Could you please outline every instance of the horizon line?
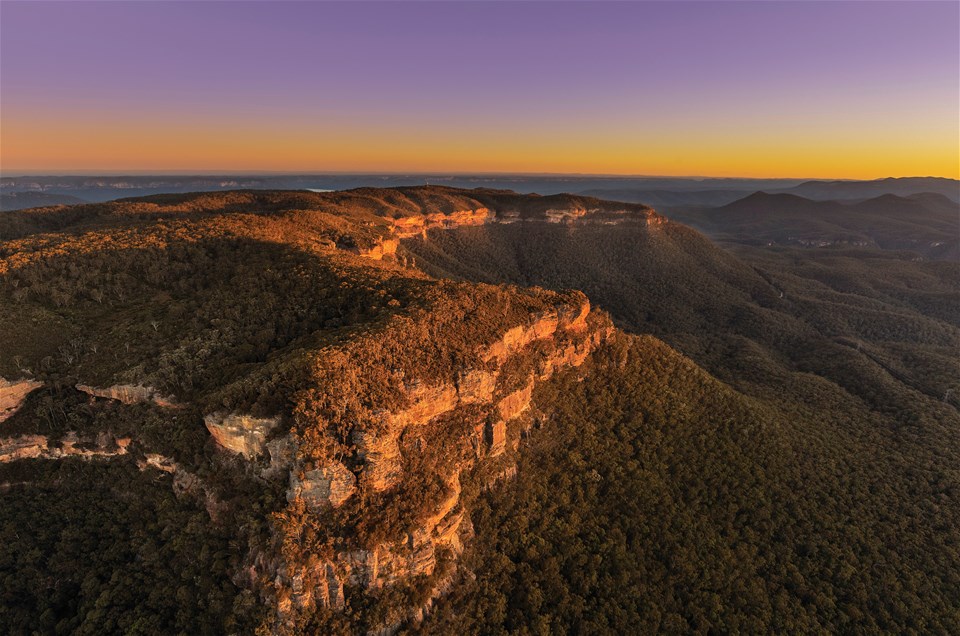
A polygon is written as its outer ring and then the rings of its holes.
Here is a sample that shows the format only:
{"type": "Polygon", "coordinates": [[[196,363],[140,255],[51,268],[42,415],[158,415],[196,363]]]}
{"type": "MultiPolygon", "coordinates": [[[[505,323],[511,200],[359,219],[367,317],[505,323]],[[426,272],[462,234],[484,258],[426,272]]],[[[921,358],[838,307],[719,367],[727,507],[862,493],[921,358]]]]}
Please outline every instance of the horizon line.
{"type": "Polygon", "coordinates": [[[231,177],[235,176],[294,177],[355,176],[432,177],[519,177],[562,178],[698,180],[743,180],[766,181],[786,180],[805,181],[877,181],[891,179],[940,179],[956,181],[960,179],[941,175],[908,175],[894,176],[890,175],[872,178],[813,176],[804,177],[790,176],[765,177],[718,175],[673,175],[622,173],[549,172],[469,171],[306,171],[264,171],[248,170],[228,171],[208,170],[192,171],[168,170],[89,171],[83,170],[21,170],[8,172],[0,169],[0,179],[11,179],[27,177],[99,177],[108,178],[153,176],[176,177],[231,177]]]}

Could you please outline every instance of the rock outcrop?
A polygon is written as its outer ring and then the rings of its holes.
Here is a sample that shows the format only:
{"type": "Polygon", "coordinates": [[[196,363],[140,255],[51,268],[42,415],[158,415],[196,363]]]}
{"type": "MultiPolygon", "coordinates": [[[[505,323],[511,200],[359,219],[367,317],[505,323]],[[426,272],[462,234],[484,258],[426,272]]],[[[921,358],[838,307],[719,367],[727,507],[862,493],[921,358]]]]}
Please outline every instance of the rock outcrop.
{"type": "MultiPolygon", "coordinates": [[[[476,226],[492,223],[538,222],[573,224],[591,224],[614,225],[628,223],[633,224],[660,225],[665,219],[652,210],[641,206],[619,208],[603,207],[588,208],[575,203],[567,207],[549,208],[538,211],[523,211],[507,205],[501,209],[482,207],[446,213],[433,213],[422,215],[412,215],[390,219],[395,236],[400,239],[418,236],[426,237],[428,230],[476,226]]],[[[385,239],[383,246],[359,251],[361,255],[381,258],[385,254],[396,252],[398,241],[385,239]]]]}
{"type": "Polygon", "coordinates": [[[178,469],[178,465],[173,459],[160,454],[152,453],[146,453],[143,460],[137,462],[139,470],[144,470],[151,468],[167,473],[172,474],[176,473],[178,469]]]}
{"type": "Polygon", "coordinates": [[[613,333],[613,326],[602,316],[593,320],[588,300],[581,295],[574,301],[530,316],[524,323],[509,328],[478,352],[479,367],[462,369],[444,384],[404,383],[403,409],[377,412],[371,421],[356,427],[351,438],[354,455],[306,469],[302,465],[291,472],[287,496],[292,505],[308,512],[358,505],[358,493],[404,500],[413,483],[437,480],[444,485],[431,491],[437,493],[417,502],[417,519],[409,531],[358,544],[348,537],[335,538],[332,553],[309,552],[285,560],[276,577],[279,613],[285,621],[316,606],[340,607],[347,586],[377,589],[413,580],[419,576],[433,576],[442,561],[449,563],[459,555],[471,530],[468,513],[461,499],[461,478],[485,462],[506,462],[496,474],[509,475],[513,469],[504,455],[515,447],[520,436],[510,430],[527,430],[513,423],[529,417],[536,387],[562,369],[580,366],[597,346],[613,333]],[[450,458],[421,459],[435,452],[450,452],[450,458]],[[458,421],[458,437],[451,439],[447,427],[458,421]],[[420,467],[415,475],[406,473],[409,463],[420,467]],[[435,465],[436,473],[423,473],[423,465],[435,465]],[[435,444],[443,444],[449,451],[432,450],[435,444]]]}
{"type": "Polygon", "coordinates": [[[83,439],[75,432],[67,432],[58,442],[51,443],[47,436],[39,435],[25,435],[9,438],[0,438],[0,463],[26,459],[59,459],[67,457],[79,457],[86,459],[108,458],[127,454],[131,438],[116,438],[106,433],[99,434],[95,440],[83,439]]]}
{"type": "Polygon", "coordinates": [[[329,507],[338,507],[356,491],[356,476],[340,462],[331,462],[321,468],[303,471],[291,471],[290,476],[290,486],[287,493],[288,500],[293,501],[300,498],[312,509],[317,509],[329,507]]]}
{"type": "Polygon", "coordinates": [[[399,238],[404,238],[425,234],[427,230],[436,228],[445,229],[452,229],[457,227],[482,225],[495,220],[497,215],[488,208],[478,208],[476,209],[462,210],[449,213],[435,213],[424,215],[417,215],[391,219],[396,233],[399,238]]]}
{"type": "Polygon", "coordinates": [[[279,418],[256,418],[248,415],[223,413],[215,413],[205,416],[204,421],[206,427],[218,445],[230,451],[244,455],[248,459],[253,459],[261,455],[265,449],[266,437],[279,424],[279,418]]]}
{"type": "Polygon", "coordinates": [[[48,450],[48,440],[46,436],[38,435],[22,435],[22,436],[11,438],[0,438],[0,463],[4,463],[21,459],[36,458],[43,456],[48,450]]]}
{"type": "MultiPolygon", "coordinates": [[[[464,370],[449,384],[431,386],[413,382],[405,386],[408,408],[394,413],[385,412],[380,414],[380,421],[374,430],[356,430],[353,437],[359,459],[364,463],[361,478],[367,487],[374,491],[382,491],[394,486],[401,478],[399,437],[409,426],[430,421],[463,405],[489,402],[494,394],[499,372],[480,368],[464,370]]],[[[559,332],[579,333],[586,329],[586,317],[590,311],[589,302],[584,298],[579,304],[533,316],[529,323],[511,328],[499,339],[487,347],[481,356],[484,361],[501,363],[534,342],[551,338],[559,332]]],[[[581,363],[592,347],[592,343],[580,343],[582,357],[566,352],[547,357],[547,365],[538,377],[545,380],[558,368],[574,362],[581,363]]],[[[514,396],[507,396],[501,404],[508,412],[500,418],[508,421],[521,413],[529,403],[534,384],[532,378],[525,388],[514,396]]],[[[572,342],[565,346],[575,348],[577,344],[572,342]]]]}
{"type": "Polygon", "coordinates": [[[399,240],[396,238],[385,238],[375,243],[372,247],[366,248],[355,248],[353,251],[358,255],[375,260],[380,260],[387,256],[395,255],[399,246],[399,240]]]}
{"type": "Polygon", "coordinates": [[[497,407],[500,418],[505,421],[509,421],[519,416],[529,408],[534,387],[534,382],[532,377],[528,384],[523,388],[513,392],[506,396],[498,402],[497,407]]]}
{"type": "Polygon", "coordinates": [[[13,380],[6,380],[0,376],[0,422],[4,421],[13,415],[20,407],[30,392],[42,386],[41,382],[29,379],[13,380]]]}
{"type": "Polygon", "coordinates": [[[164,397],[153,387],[141,385],[118,384],[103,388],[82,384],[77,384],[74,388],[95,397],[116,400],[125,404],[132,404],[150,402],[163,407],[174,407],[178,405],[173,397],[164,397]]]}
{"type": "Polygon", "coordinates": [[[586,318],[590,311],[590,304],[585,298],[582,303],[548,312],[535,316],[529,324],[515,326],[507,331],[501,339],[491,345],[484,354],[483,358],[485,362],[493,360],[502,362],[512,355],[535,341],[552,337],[559,331],[579,332],[586,328],[586,318]]]}
{"type": "Polygon", "coordinates": [[[395,485],[401,478],[401,462],[398,438],[391,429],[384,433],[379,433],[367,431],[355,431],[353,437],[357,450],[357,458],[364,463],[364,469],[362,475],[365,486],[375,491],[385,490],[395,485]]]}
{"type": "Polygon", "coordinates": [[[435,212],[424,214],[415,214],[386,219],[390,224],[390,235],[375,240],[371,246],[365,247],[352,246],[344,248],[351,253],[376,260],[395,255],[400,247],[400,240],[418,236],[426,239],[428,230],[439,229],[447,230],[496,223],[511,224],[519,221],[530,222],[544,222],[554,224],[597,224],[606,225],[633,224],[660,225],[665,219],[646,207],[637,205],[620,209],[607,207],[587,207],[577,204],[571,204],[566,207],[548,208],[534,211],[517,209],[508,204],[501,208],[480,207],[449,212],[435,212]]]}

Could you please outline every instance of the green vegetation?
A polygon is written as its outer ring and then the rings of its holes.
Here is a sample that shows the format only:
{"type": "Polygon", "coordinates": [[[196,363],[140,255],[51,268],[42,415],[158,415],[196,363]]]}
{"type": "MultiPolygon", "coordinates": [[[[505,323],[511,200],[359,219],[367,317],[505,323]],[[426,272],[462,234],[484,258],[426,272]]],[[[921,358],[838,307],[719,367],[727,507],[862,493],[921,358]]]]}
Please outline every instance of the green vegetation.
{"type": "Polygon", "coordinates": [[[131,460],[96,462],[74,460],[18,462],[0,466],[3,504],[0,513],[0,624],[5,634],[201,634],[250,633],[264,609],[250,592],[237,587],[231,578],[240,565],[233,525],[212,525],[202,504],[194,498],[175,496],[167,477],[159,478],[156,471],[140,472],[131,460]]]}
{"type": "Polygon", "coordinates": [[[821,250],[739,247],[732,253],[720,249],[689,228],[670,223],[650,230],[628,226],[566,228],[542,224],[469,228],[431,233],[427,240],[411,239],[405,244],[425,272],[452,278],[583,290],[595,304],[610,312],[619,326],[635,333],[652,333],[691,357],[709,371],[748,394],[779,399],[785,391],[801,403],[816,398],[817,391],[799,371],[818,376],[862,398],[870,409],[892,396],[883,409],[903,409],[920,399],[930,419],[949,417],[960,404],[960,380],[942,370],[956,368],[956,353],[960,346],[960,268],[955,263],[918,261],[910,254],[877,250],[821,250]]]}
{"type": "Polygon", "coordinates": [[[652,332],[727,384],[710,382],[667,349],[645,340],[598,359],[592,378],[538,398],[542,409],[558,409],[552,421],[533,437],[515,485],[481,498],[472,519],[478,536],[465,567],[477,577],[464,576],[422,629],[427,633],[638,633],[831,631],[952,632],[960,628],[957,573],[960,569],[957,506],[960,478],[955,469],[960,428],[956,354],[960,346],[956,263],[919,261],[911,254],[864,249],[737,248],[735,253],[721,251],[684,227],[668,224],[659,228],[482,227],[435,233],[405,244],[426,272],[461,279],[580,288],[628,331],[652,332]]]}
{"type": "Polygon", "coordinates": [[[960,493],[956,470],[960,456],[960,431],[955,420],[914,432],[883,426],[838,392],[833,398],[844,411],[783,413],[779,408],[739,395],[663,344],[650,337],[622,339],[597,356],[584,382],[571,375],[538,393],[536,402],[552,416],[523,451],[516,481],[482,495],[470,505],[476,538],[464,559],[464,574],[417,632],[426,634],[685,633],[954,633],[960,627],[960,509],[955,504],[960,493]]]}
{"type": "Polygon", "coordinates": [[[911,251],[927,258],[956,261],[960,258],[960,238],[957,234],[957,220],[960,213],[960,204],[944,195],[927,192],[903,196],[888,194],[873,198],[845,202],[831,201],[815,201],[791,194],[769,194],[759,192],[717,208],[675,208],[668,213],[670,217],[704,232],[715,239],[751,245],[785,245],[813,247],[840,246],[878,247],[882,249],[911,251]]]}
{"type": "MultiPolygon", "coordinates": [[[[0,437],[45,434],[54,448],[63,435],[131,437],[130,454],[109,459],[22,460],[0,465],[0,628],[7,633],[246,633],[274,629],[270,596],[279,554],[290,559],[394,539],[412,531],[450,486],[438,477],[468,463],[488,413],[478,407],[462,407],[399,439],[405,479],[396,487],[353,497],[335,512],[286,506],[287,475],[216,448],[202,416],[218,409],[282,418],[272,437],[292,432],[301,443],[298,459],[307,471],[332,457],[359,473],[355,432],[378,433],[383,412],[407,407],[407,386],[452,381],[462,370],[482,367],[479,348],[534,314],[582,302],[581,290],[626,330],[584,367],[538,388],[530,423],[542,424],[521,447],[461,475],[462,499],[476,533],[459,567],[445,554],[434,574],[377,590],[347,585],[344,611],[320,610],[297,624],[308,633],[348,633],[401,621],[452,571],[454,584],[425,623],[402,628],[427,633],[643,633],[870,632],[947,633],[960,631],[960,383],[955,356],[960,348],[960,272],[955,262],[918,260],[913,252],[853,247],[822,249],[736,245],[725,251],[687,227],[650,217],[647,208],[566,195],[525,197],[508,192],[427,187],[324,193],[263,191],[158,196],[112,203],[20,211],[0,215],[0,377],[34,377],[46,383],[0,429],[0,437]],[[359,256],[392,235],[388,218],[484,208],[515,222],[444,230],[404,241],[396,258],[373,260],[359,256]],[[184,404],[176,408],[93,399],[74,388],[76,384],[147,384],[184,404]],[[556,210],[598,210],[595,222],[568,224],[532,221],[556,210]],[[164,455],[179,466],[174,475],[136,467],[148,452],[164,455]],[[514,482],[491,487],[515,460],[520,466],[514,482]]],[[[540,343],[499,369],[498,397],[523,385],[541,356],[540,343]]]]}

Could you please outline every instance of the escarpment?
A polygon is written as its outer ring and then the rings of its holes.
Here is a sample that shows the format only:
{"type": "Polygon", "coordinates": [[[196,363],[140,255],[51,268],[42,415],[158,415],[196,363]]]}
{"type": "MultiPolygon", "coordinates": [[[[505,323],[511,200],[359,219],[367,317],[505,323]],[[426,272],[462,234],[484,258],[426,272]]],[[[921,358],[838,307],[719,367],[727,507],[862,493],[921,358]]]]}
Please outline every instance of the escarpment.
{"type": "Polygon", "coordinates": [[[211,435],[218,445],[233,452],[241,454],[250,459],[255,458],[264,452],[267,434],[279,423],[278,418],[257,418],[244,415],[218,412],[205,416],[204,423],[211,435]]]}
{"type": "Polygon", "coordinates": [[[171,407],[176,406],[175,398],[162,396],[155,388],[143,385],[117,384],[102,388],[77,383],[76,389],[94,397],[116,400],[125,404],[134,404],[144,402],[152,402],[159,406],[171,407]]]}
{"type": "MultiPolygon", "coordinates": [[[[346,249],[352,253],[376,260],[396,255],[402,239],[417,237],[426,238],[429,230],[480,226],[488,224],[510,224],[519,222],[575,225],[641,225],[655,228],[667,220],[648,207],[640,204],[618,203],[571,195],[555,195],[544,197],[536,195],[519,195],[512,192],[480,189],[464,191],[432,186],[421,188],[398,188],[410,199],[390,206],[378,206],[370,211],[386,220],[388,233],[365,239],[363,248],[352,244],[346,249]]],[[[370,202],[353,196],[350,200],[354,205],[370,205],[370,202]]],[[[348,193],[328,195],[339,203],[348,193]]]]}
{"type": "Polygon", "coordinates": [[[85,459],[109,458],[127,454],[131,441],[130,437],[116,438],[106,433],[101,433],[93,439],[84,439],[72,430],[55,443],[51,443],[47,436],[34,434],[0,439],[0,464],[23,459],[59,459],[67,457],[79,457],[85,459]]]}
{"type": "MultiPolygon", "coordinates": [[[[282,561],[275,566],[274,586],[281,624],[288,626],[307,619],[320,607],[339,608],[351,594],[378,596],[383,588],[426,581],[431,594],[439,590],[456,567],[456,560],[471,532],[468,502],[462,501],[462,481],[481,479],[476,472],[489,464],[503,463],[496,473],[508,472],[521,430],[528,427],[536,387],[560,371],[582,365],[591,352],[614,332],[606,316],[591,310],[585,297],[576,293],[548,309],[531,313],[518,324],[502,329],[495,337],[475,347],[472,363],[452,367],[443,378],[401,381],[393,407],[366,409],[365,415],[339,430],[327,420],[300,421],[291,435],[298,450],[289,474],[288,507],[277,526],[282,561]],[[295,540],[305,524],[324,529],[314,542],[295,540]]],[[[409,618],[403,612],[393,617],[394,622],[409,618]]],[[[351,371],[360,375],[370,370],[357,368],[351,371]]]]}
{"type": "Polygon", "coordinates": [[[6,380],[0,376],[0,423],[12,416],[21,406],[29,393],[43,384],[38,381],[29,379],[13,380],[6,380]]]}
{"type": "Polygon", "coordinates": [[[6,420],[24,401],[29,408],[10,419],[0,445],[0,460],[11,473],[43,473],[46,458],[116,459],[63,464],[90,470],[130,468],[143,479],[171,480],[175,493],[203,500],[210,522],[239,546],[230,577],[275,614],[271,629],[318,631],[317,618],[349,607],[370,607],[368,625],[379,630],[415,616],[451,583],[460,554],[471,535],[471,497],[498,478],[512,474],[520,438],[542,416],[535,407],[539,388],[557,374],[580,366],[613,331],[608,318],[579,293],[438,279],[410,264],[404,243],[436,230],[497,224],[652,223],[659,218],[648,207],[567,196],[539,197],[500,191],[428,187],[324,193],[244,192],[154,197],[20,215],[14,238],[0,255],[0,301],[43,337],[4,339],[12,355],[0,357],[0,374],[32,379],[0,383],[0,419],[6,420]],[[43,382],[43,394],[24,399],[43,382]],[[121,439],[96,438],[104,430],[121,439]]]}
{"type": "Polygon", "coordinates": [[[396,218],[391,220],[396,233],[399,238],[405,238],[418,235],[424,235],[428,229],[445,228],[450,229],[458,227],[481,225],[496,220],[496,213],[485,207],[462,210],[449,213],[432,213],[396,218]]]}

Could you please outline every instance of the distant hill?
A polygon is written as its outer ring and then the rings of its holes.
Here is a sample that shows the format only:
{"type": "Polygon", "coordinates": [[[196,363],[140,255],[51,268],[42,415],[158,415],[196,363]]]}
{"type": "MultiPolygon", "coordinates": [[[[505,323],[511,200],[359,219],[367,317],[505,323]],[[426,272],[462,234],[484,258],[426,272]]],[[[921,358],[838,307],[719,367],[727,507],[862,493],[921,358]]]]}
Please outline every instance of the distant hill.
{"type": "MultiPolygon", "coordinates": [[[[367,187],[379,188],[436,185],[459,188],[509,189],[518,193],[537,193],[543,195],[574,193],[610,200],[640,203],[660,207],[711,206],[725,205],[756,191],[793,193],[806,198],[821,200],[850,200],[865,199],[887,194],[906,196],[922,192],[938,193],[960,202],[960,182],[952,179],[921,177],[889,178],[870,181],[824,181],[820,180],[589,175],[465,174],[366,174],[226,175],[7,176],[0,178],[0,191],[27,192],[76,197],[87,202],[102,202],[123,197],[136,197],[164,194],[244,189],[337,191],[367,187]]],[[[79,201],[52,200],[27,204],[3,205],[4,210],[79,201]]]]}
{"type": "Polygon", "coordinates": [[[810,247],[842,246],[873,247],[890,250],[909,250],[934,259],[957,259],[960,255],[958,224],[960,220],[960,205],[941,194],[928,192],[902,196],[887,194],[854,203],[834,201],[817,201],[791,194],[758,192],[719,208],[675,210],[671,213],[672,218],[691,225],[715,238],[753,245],[788,245],[810,247]]]}
{"type": "Polygon", "coordinates": [[[900,196],[908,196],[921,193],[938,193],[956,202],[960,202],[960,181],[953,179],[934,177],[905,177],[903,178],[887,178],[870,181],[811,181],[780,191],[818,200],[840,200],[863,199],[879,196],[885,194],[894,194],[900,196]]]}
{"type": "Polygon", "coordinates": [[[652,204],[663,205],[700,204],[721,205],[754,191],[791,188],[803,183],[805,179],[765,179],[583,175],[477,174],[421,174],[394,174],[202,175],[7,176],[0,178],[0,188],[4,191],[42,191],[75,195],[88,202],[102,202],[123,197],[134,197],[164,194],[245,189],[292,190],[342,190],[370,187],[378,188],[435,185],[462,188],[508,189],[520,193],[537,193],[543,195],[566,193],[594,194],[603,198],[646,203],[647,193],[641,198],[622,198],[622,193],[631,191],[673,193],[692,193],[715,190],[731,191],[740,194],[724,200],[684,199],[680,202],[651,200],[652,204]]]}
{"type": "Polygon", "coordinates": [[[364,219],[367,223],[352,227],[349,233],[339,226],[324,229],[334,241],[368,242],[375,233],[370,228],[383,229],[384,218],[394,220],[401,234],[420,231],[425,227],[483,223],[488,220],[506,223],[534,220],[547,220],[553,223],[568,222],[603,223],[618,222],[645,222],[656,214],[649,206],[607,201],[573,194],[521,195],[509,190],[482,188],[467,190],[434,185],[385,189],[369,188],[327,192],[263,190],[242,190],[165,194],[56,208],[43,208],[20,210],[0,217],[0,240],[19,238],[37,233],[67,231],[76,232],[111,226],[117,223],[171,219],[182,220],[196,216],[246,213],[297,216],[305,210],[323,210],[325,214],[364,219]]]}
{"type": "Polygon", "coordinates": [[[84,202],[84,200],[78,197],[68,195],[47,193],[43,192],[22,191],[20,192],[12,192],[0,194],[0,211],[10,211],[35,207],[59,205],[70,205],[84,202]]]}
{"type": "Polygon", "coordinates": [[[642,203],[656,207],[711,206],[725,205],[743,197],[751,191],[747,189],[679,190],[659,189],[625,189],[600,188],[582,191],[581,194],[605,199],[629,202],[642,203]]]}
{"type": "Polygon", "coordinates": [[[930,193],[938,194],[954,202],[960,202],[960,180],[930,177],[908,177],[904,178],[888,178],[869,181],[809,181],[792,185],[781,185],[772,180],[765,182],[754,180],[715,179],[636,182],[631,184],[581,190],[581,194],[619,201],[642,203],[660,208],[704,206],[711,207],[726,205],[756,191],[761,191],[773,194],[791,194],[814,200],[832,200],[849,202],[869,199],[888,194],[907,197],[917,194],[930,193]]]}

